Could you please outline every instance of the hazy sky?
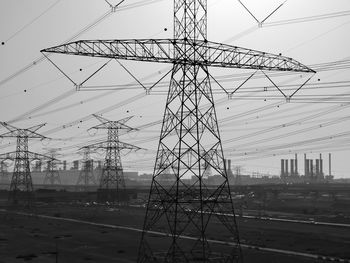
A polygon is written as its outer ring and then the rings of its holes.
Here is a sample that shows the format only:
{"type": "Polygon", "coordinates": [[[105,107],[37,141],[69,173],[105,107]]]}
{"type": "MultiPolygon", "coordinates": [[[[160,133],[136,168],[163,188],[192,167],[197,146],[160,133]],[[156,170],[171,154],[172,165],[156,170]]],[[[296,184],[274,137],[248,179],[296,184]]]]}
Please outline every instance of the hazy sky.
{"type": "MultiPolygon", "coordinates": [[[[128,170],[152,171],[167,91],[169,76],[148,95],[116,61],[112,61],[100,72],[84,84],[83,91],[76,92],[74,85],[47,60],[42,58],[41,49],[57,45],[71,39],[172,38],[173,0],[126,0],[115,13],[107,13],[110,9],[105,0],[33,0],[29,1],[11,0],[1,0],[0,5],[0,56],[0,120],[22,128],[42,123],[48,123],[39,132],[53,139],[49,144],[31,141],[30,150],[43,153],[47,147],[60,147],[65,159],[78,159],[76,148],[103,139],[106,135],[101,131],[93,136],[85,131],[99,122],[90,115],[96,113],[112,120],[116,120],[133,115],[128,124],[133,127],[140,127],[140,131],[120,137],[123,141],[137,145],[148,150],[123,156],[124,167],[128,170]]],[[[350,0],[289,0],[259,27],[254,18],[236,0],[208,0],[208,40],[285,55],[293,58],[319,71],[309,83],[288,103],[266,78],[259,77],[246,83],[230,100],[218,85],[213,84],[220,130],[226,157],[232,159],[234,165],[242,165],[244,170],[250,172],[257,171],[279,174],[280,158],[292,158],[296,152],[301,160],[303,152],[315,160],[321,152],[326,157],[330,151],[333,155],[333,172],[336,177],[349,177],[350,165],[350,85],[350,0]]],[[[104,59],[85,58],[55,54],[49,57],[78,85],[105,63],[104,59]]],[[[149,86],[163,76],[171,67],[166,64],[161,64],[121,61],[145,86],[149,86]]],[[[212,75],[227,89],[232,91],[241,84],[250,71],[236,70],[211,69],[212,75]]],[[[267,74],[289,95],[311,75],[305,74],[280,74],[268,72],[267,74]]],[[[284,1],[279,0],[241,0],[260,22],[284,1]]],[[[0,146],[1,153],[15,150],[15,141],[3,139],[0,146]]],[[[325,160],[325,170],[328,174],[328,160],[325,160]]],[[[1,134],[7,130],[0,128],[1,134]]]]}

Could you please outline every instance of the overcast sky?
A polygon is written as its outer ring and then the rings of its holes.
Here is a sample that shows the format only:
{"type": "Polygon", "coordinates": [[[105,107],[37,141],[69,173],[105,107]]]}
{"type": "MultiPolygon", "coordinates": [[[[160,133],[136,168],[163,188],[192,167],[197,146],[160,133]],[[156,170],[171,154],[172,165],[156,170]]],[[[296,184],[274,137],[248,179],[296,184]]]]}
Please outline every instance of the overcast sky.
{"type": "MultiPolygon", "coordinates": [[[[38,131],[53,139],[48,143],[31,141],[30,150],[44,153],[46,148],[60,148],[66,160],[80,159],[76,152],[77,147],[104,139],[105,133],[101,131],[94,135],[85,131],[99,122],[90,115],[99,114],[112,120],[135,116],[127,123],[133,127],[141,127],[139,131],[121,136],[121,140],[137,145],[147,150],[122,156],[124,167],[128,170],[151,172],[154,163],[169,78],[153,89],[150,95],[146,95],[144,90],[116,61],[112,61],[96,75],[84,84],[83,90],[78,92],[73,84],[46,59],[42,59],[41,49],[61,44],[71,39],[172,38],[173,0],[125,0],[116,13],[108,13],[110,8],[104,0],[33,0],[29,1],[11,0],[1,0],[0,5],[0,52],[0,119],[23,129],[43,122],[48,124],[38,131]]],[[[241,0],[255,17],[248,13],[238,0],[208,0],[208,38],[212,41],[250,48],[291,57],[315,69],[318,73],[288,103],[266,78],[260,77],[247,82],[230,100],[218,85],[212,84],[225,156],[232,159],[233,165],[241,165],[245,171],[279,174],[281,158],[292,158],[296,152],[300,160],[306,152],[309,158],[316,159],[320,153],[326,158],[329,152],[333,154],[333,172],[336,177],[350,177],[350,85],[350,0],[288,0],[259,27],[255,18],[261,22],[284,1],[280,0],[241,0]]],[[[107,61],[107,60],[54,54],[49,58],[78,85],[107,61]]],[[[150,86],[170,70],[170,65],[124,61],[119,61],[146,86],[150,86]]],[[[211,69],[212,75],[228,90],[232,91],[242,83],[244,76],[249,76],[252,71],[211,69]]],[[[268,72],[269,77],[287,94],[292,94],[311,74],[279,74],[268,72]]],[[[15,151],[15,141],[3,139],[0,146],[0,153],[15,151]]],[[[323,169],[328,173],[328,159],[323,169]]],[[[1,127],[0,133],[7,131],[1,127]]],[[[298,171],[303,172],[301,164],[298,171]]],[[[102,154],[95,158],[103,158],[102,154]]]]}

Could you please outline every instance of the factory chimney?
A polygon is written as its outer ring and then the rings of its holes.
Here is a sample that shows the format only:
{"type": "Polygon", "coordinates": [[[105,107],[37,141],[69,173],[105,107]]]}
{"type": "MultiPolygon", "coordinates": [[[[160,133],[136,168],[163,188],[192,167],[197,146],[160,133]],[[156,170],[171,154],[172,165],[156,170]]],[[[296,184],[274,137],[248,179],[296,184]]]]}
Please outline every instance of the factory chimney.
{"type": "Polygon", "coordinates": [[[309,167],[310,177],[313,178],[314,176],[313,164],[313,160],[311,158],[309,161],[309,167]]]}
{"type": "Polygon", "coordinates": [[[329,174],[330,178],[332,174],[331,171],[331,153],[329,153],[329,174]]]}
{"type": "Polygon", "coordinates": [[[320,158],[319,164],[320,162],[320,170],[319,168],[320,172],[320,176],[323,178],[324,178],[323,167],[323,163],[322,154],[320,154],[319,160],[320,158]]]}

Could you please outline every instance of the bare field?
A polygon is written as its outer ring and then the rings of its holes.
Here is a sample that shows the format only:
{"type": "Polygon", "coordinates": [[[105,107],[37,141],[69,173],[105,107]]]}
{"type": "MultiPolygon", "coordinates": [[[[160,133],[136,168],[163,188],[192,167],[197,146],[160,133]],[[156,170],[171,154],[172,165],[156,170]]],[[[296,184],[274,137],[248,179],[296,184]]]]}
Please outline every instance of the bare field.
{"type": "MultiPolygon", "coordinates": [[[[139,242],[145,209],[134,207],[111,207],[96,205],[59,204],[55,203],[47,204],[42,203],[32,210],[6,207],[0,212],[0,262],[22,262],[26,261],[39,262],[136,262],[139,242]],[[65,221],[65,218],[81,220],[84,222],[73,221],[65,221]],[[52,216],[52,218],[44,218],[36,215],[43,215],[52,216]],[[88,222],[98,223],[101,225],[93,225],[88,222]],[[31,216],[19,213],[33,214],[31,216]],[[119,226],[122,228],[115,228],[111,226],[119,226]],[[132,229],[122,229],[128,226],[132,229]]],[[[279,249],[346,259],[350,259],[350,229],[346,228],[270,221],[254,219],[238,218],[241,241],[245,246],[243,247],[244,261],[249,263],[258,262],[306,262],[325,261],[303,256],[294,256],[281,253],[267,252],[254,247],[279,249]]],[[[220,224],[211,229],[210,238],[218,240],[225,240],[229,238],[220,230],[220,224]]],[[[161,245],[163,237],[159,236],[156,240],[161,245]]]]}

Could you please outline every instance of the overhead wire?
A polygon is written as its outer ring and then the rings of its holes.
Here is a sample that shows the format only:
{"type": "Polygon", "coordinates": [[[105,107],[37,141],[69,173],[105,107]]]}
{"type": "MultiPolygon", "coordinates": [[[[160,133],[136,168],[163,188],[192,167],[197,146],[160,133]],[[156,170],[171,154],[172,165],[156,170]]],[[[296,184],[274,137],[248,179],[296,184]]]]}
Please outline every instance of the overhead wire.
{"type": "Polygon", "coordinates": [[[31,25],[38,20],[47,13],[61,1],[62,0],[57,0],[53,3],[47,8],[37,16],[27,23],[23,25],[20,29],[17,30],[6,39],[4,41],[5,44],[11,40],[31,25]]]}
{"type": "MultiPolygon", "coordinates": [[[[74,40],[91,29],[96,26],[115,12],[111,11],[113,10],[109,10],[103,14],[91,23],[86,26],[79,31],[63,42],[60,44],[66,44],[74,40]]],[[[0,87],[6,83],[17,77],[40,63],[45,60],[45,56],[41,55],[25,66],[0,81],[0,87]]],[[[143,6],[152,4],[158,2],[163,1],[165,0],[143,0],[136,3],[127,5],[123,7],[118,7],[117,11],[129,10],[130,9],[143,6]]],[[[47,55],[50,56],[50,54],[47,55]]]]}
{"type": "Polygon", "coordinates": [[[330,65],[331,70],[330,68],[331,71],[333,67],[333,71],[334,70],[338,70],[336,69],[334,69],[337,65],[333,65],[333,66],[330,65]]]}

